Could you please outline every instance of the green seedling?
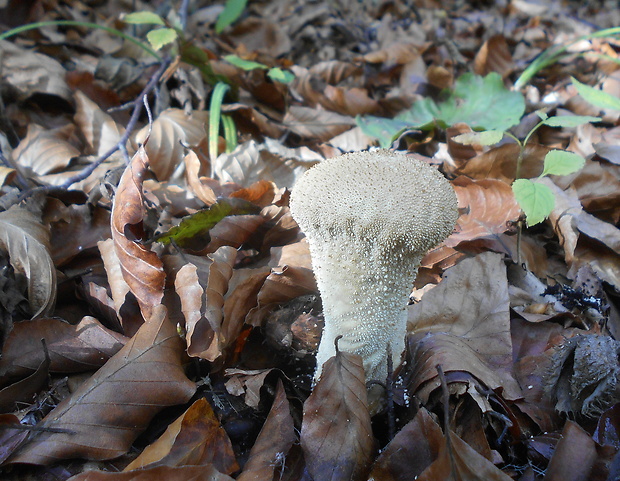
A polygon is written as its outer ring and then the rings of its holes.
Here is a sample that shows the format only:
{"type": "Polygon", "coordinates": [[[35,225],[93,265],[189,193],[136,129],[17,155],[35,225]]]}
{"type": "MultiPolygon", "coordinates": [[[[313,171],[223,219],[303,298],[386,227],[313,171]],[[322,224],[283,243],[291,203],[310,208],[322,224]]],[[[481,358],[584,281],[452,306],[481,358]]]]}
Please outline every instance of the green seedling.
{"type": "Polygon", "coordinates": [[[545,155],[542,173],[536,179],[526,179],[520,178],[521,165],[527,144],[534,132],[544,125],[551,127],[575,127],[587,123],[601,121],[599,117],[570,115],[566,116],[548,117],[546,113],[539,111],[537,113],[541,119],[530,131],[522,141],[508,131],[495,130],[475,132],[455,136],[452,140],[467,145],[493,145],[497,143],[505,136],[512,138],[519,146],[519,154],[517,160],[515,180],[512,185],[512,190],[519,205],[525,214],[528,226],[535,225],[545,220],[553,210],[555,203],[555,199],[553,193],[549,187],[540,183],[540,179],[549,175],[566,175],[580,170],[585,163],[585,159],[574,153],[558,149],[552,150],[545,155]]]}
{"type": "Polygon", "coordinates": [[[233,65],[246,71],[250,71],[259,69],[262,70],[267,70],[267,75],[271,80],[286,84],[287,84],[293,81],[295,77],[293,73],[277,67],[269,68],[268,66],[258,62],[243,59],[235,55],[227,55],[223,57],[223,59],[233,65]]]}
{"type": "Polygon", "coordinates": [[[216,22],[215,30],[218,35],[227,27],[236,21],[241,15],[245,9],[248,0],[227,0],[223,11],[219,15],[216,22]]]}

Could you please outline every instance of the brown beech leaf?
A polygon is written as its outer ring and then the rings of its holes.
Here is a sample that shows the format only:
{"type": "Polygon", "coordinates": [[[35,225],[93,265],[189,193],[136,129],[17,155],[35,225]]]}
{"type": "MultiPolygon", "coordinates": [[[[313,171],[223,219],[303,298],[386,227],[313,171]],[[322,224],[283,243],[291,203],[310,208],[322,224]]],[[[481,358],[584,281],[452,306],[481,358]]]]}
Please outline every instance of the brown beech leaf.
{"type": "Polygon", "coordinates": [[[54,306],[56,298],[56,270],[49,251],[49,230],[42,225],[39,218],[23,207],[15,205],[9,209],[0,213],[0,250],[7,252],[9,260],[15,271],[21,274],[28,280],[28,301],[32,316],[36,317],[51,312],[54,306]]]}
{"type": "Polygon", "coordinates": [[[11,414],[0,414],[0,464],[4,462],[23,441],[28,435],[28,431],[23,429],[18,417],[11,414]]]}
{"type": "Polygon", "coordinates": [[[422,407],[417,413],[414,419],[402,428],[382,452],[374,464],[369,479],[385,481],[408,481],[417,477],[438,457],[439,453],[445,442],[441,428],[432,418],[426,409],[422,407]]]}
{"type": "MultiPolygon", "coordinates": [[[[124,128],[116,124],[112,117],[103,111],[96,103],[91,100],[81,91],[77,90],[74,95],[77,107],[75,117],[75,121],[84,135],[86,141],[90,150],[89,153],[98,157],[104,155],[111,149],[117,145],[124,132],[124,128]]],[[[112,155],[119,156],[118,152],[112,155]]]]}
{"type": "MultiPolygon", "coordinates": [[[[176,168],[183,161],[185,146],[198,147],[206,139],[206,125],[208,121],[208,112],[202,111],[194,111],[191,115],[187,115],[182,109],[169,108],[160,113],[153,123],[148,142],[144,147],[150,161],[150,166],[159,181],[165,181],[169,179],[176,168]]],[[[146,126],[136,134],[136,141],[143,144],[149,132],[150,127],[146,126]]]]}
{"type": "Polygon", "coordinates": [[[471,374],[491,389],[503,388],[503,396],[508,399],[517,399],[521,397],[520,388],[512,376],[512,347],[511,343],[508,286],[505,266],[501,255],[488,252],[463,260],[447,271],[438,286],[425,293],[421,301],[409,308],[408,327],[409,337],[408,342],[413,358],[413,375],[411,390],[425,402],[436,385],[429,383],[420,390],[421,385],[436,377],[436,366],[441,365],[445,371],[464,371],[471,374]]]}
{"type": "Polygon", "coordinates": [[[277,391],[269,414],[250,453],[242,473],[237,479],[241,481],[253,481],[272,480],[277,469],[282,473],[285,468],[286,456],[293,444],[297,439],[294,423],[290,411],[289,403],[281,380],[278,380],[277,391]]]}
{"type": "Polygon", "coordinates": [[[597,449],[596,444],[589,434],[573,421],[567,420],[558,443],[546,471],[544,479],[548,481],[585,481],[591,479],[590,475],[594,464],[597,458],[597,449]]]}
{"type": "Polygon", "coordinates": [[[201,181],[200,175],[201,165],[200,159],[194,151],[189,151],[183,160],[184,160],[186,173],[185,173],[188,186],[192,193],[206,205],[209,206],[213,204],[217,201],[217,196],[211,187],[201,181]]]}
{"type": "Polygon", "coordinates": [[[156,466],[180,466],[199,465],[204,466],[213,465],[220,473],[231,474],[239,469],[231,443],[209,403],[204,397],[193,403],[180,417],[170,424],[162,436],[145,448],[141,454],[124,469],[124,472],[156,466]]]}
{"type": "MultiPolygon", "coordinates": [[[[476,179],[498,179],[510,184],[515,180],[517,161],[519,150],[519,146],[513,143],[508,143],[491,149],[469,160],[457,169],[456,173],[476,179]]],[[[530,178],[538,176],[542,172],[544,157],[550,149],[542,145],[527,143],[520,173],[520,178],[530,178]]]]}
{"type": "Polygon", "coordinates": [[[21,167],[27,168],[37,175],[41,176],[62,170],[69,166],[71,159],[79,155],[79,150],[68,141],[69,138],[75,129],[71,126],[52,130],[46,130],[36,124],[33,123],[29,125],[27,135],[13,151],[13,156],[21,167]]]}
{"type": "Polygon", "coordinates": [[[461,215],[458,220],[459,231],[451,235],[444,243],[449,247],[454,247],[463,241],[495,236],[510,230],[511,224],[519,219],[521,210],[515,199],[510,185],[502,181],[493,179],[472,180],[464,176],[460,176],[452,182],[456,192],[458,201],[458,207],[466,209],[467,213],[461,215]]]}
{"type": "Polygon", "coordinates": [[[85,250],[97,246],[97,242],[110,237],[110,210],[99,207],[92,208],[84,204],[73,204],[67,207],[61,201],[49,198],[46,205],[43,219],[45,223],[50,225],[51,254],[56,266],[62,265],[85,250]]]}
{"type": "Polygon", "coordinates": [[[125,302],[126,296],[130,291],[129,287],[123,276],[122,268],[117,255],[113,239],[108,239],[97,243],[104,265],[107,277],[108,285],[109,285],[114,306],[118,319],[122,321],[121,310],[125,302]]]}
{"type": "Polygon", "coordinates": [[[38,432],[10,459],[8,463],[50,464],[60,459],[81,458],[101,460],[115,458],[127,452],[134,440],[148,425],[153,417],[164,407],[188,402],[196,389],[194,383],[187,379],[180,364],[183,346],[174,326],[168,319],[165,306],[157,306],[152,316],[129,342],[87,381],[49,413],[37,426],[66,432],[38,432]]]}
{"type": "Polygon", "coordinates": [[[478,453],[454,433],[450,433],[452,450],[449,450],[447,442],[444,441],[437,459],[421,474],[416,478],[419,481],[511,481],[511,478],[500,470],[484,457],[478,453]]]}
{"type": "Polygon", "coordinates": [[[228,289],[228,283],[233,274],[233,268],[236,258],[237,250],[231,247],[224,246],[208,257],[212,261],[208,268],[208,272],[202,272],[202,277],[198,272],[198,267],[189,262],[179,270],[175,279],[175,289],[180,298],[186,326],[187,351],[190,356],[213,361],[221,355],[223,349],[227,347],[227,343],[234,341],[234,339],[223,339],[221,328],[223,318],[224,296],[228,289]]]}
{"type": "Polygon", "coordinates": [[[370,420],[365,382],[365,374],[360,356],[338,351],[337,354],[324,364],[322,376],[309,397],[305,402],[300,440],[308,470],[315,481],[348,481],[365,480],[374,454],[374,440],[370,420]]]}
{"type": "Polygon", "coordinates": [[[111,221],[112,238],[114,242],[115,251],[119,259],[122,275],[129,288],[138,300],[144,319],[149,319],[153,308],[162,302],[165,277],[161,260],[157,255],[142,243],[144,234],[142,226],[145,211],[143,203],[142,183],[150,160],[142,146],[135,155],[122,176],[114,198],[111,221]]]}
{"type": "Polygon", "coordinates": [[[477,75],[485,76],[491,72],[498,72],[504,79],[514,71],[516,67],[514,63],[505,37],[501,34],[497,34],[486,40],[476,55],[474,62],[474,70],[477,75]]]}
{"type": "Polygon", "coordinates": [[[113,472],[93,471],[86,471],[70,478],[66,481],[152,481],[156,480],[175,481],[235,481],[231,477],[218,471],[213,465],[207,465],[205,466],[180,466],[176,467],[164,466],[159,466],[151,468],[139,469],[134,471],[117,473],[113,472]]]}
{"type": "Polygon", "coordinates": [[[284,117],[283,124],[293,132],[304,138],[316,139],[320,141],[326,141],[348,130],[355,125],[355,120],[351,117],[328,111],[299,106],[291,106],[284,117]]]}
{"type": "Polygon", "coordinates": [[[72,325],[60,319],[54,318],[44,318],[16,323],[5,344],[0,362],[0,385],[4,385],[7,380],[26,377],[37,369],[45,357],[41,339],[45,340],[51,361],[49,371],[59,373],[70,373],[94,370],[100,367],[127,343],[127,338],[102,326],[96,319],[86,315],[77,325],[72,325]]]}
{"type": "Polygon", "coordinates": [[[31,403],[37,393],[47,387],[49,383],[49,369],[50,361],[49,356],[45,356],[40,364],[31,375],[0,390],[0,412],[9,412],[18,407],[23,403],[31,403]]]}

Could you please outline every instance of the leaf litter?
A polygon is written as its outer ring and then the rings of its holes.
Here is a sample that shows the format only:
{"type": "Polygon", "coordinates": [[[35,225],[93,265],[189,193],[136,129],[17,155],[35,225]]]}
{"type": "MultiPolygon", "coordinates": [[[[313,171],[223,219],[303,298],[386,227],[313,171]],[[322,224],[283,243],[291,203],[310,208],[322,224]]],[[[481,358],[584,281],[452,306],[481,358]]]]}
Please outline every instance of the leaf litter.
{"type": "Polygon", "coordinates": [[[611,2],[378,2],[174,2],[162,0],[131,11],[125,2],[0,2],[0,33],[35,22],[64,21],[23,30],[0,40],[0,344],[1,470],[3,479],[141,480],[264,480],[537,479],[602,480],[617,479],[620,439],[618,336],[620,332],[620,170],[618,139],[618,7],[611,2]],[[366,386],[360,359],[339,351],[313,386],[314,358],[324,319],[306,242],[288,209],[290,192],[298,177],[322,159],[378,145],[403,150],[443,171],[457,191],[460,216],[454,234],[424,258],[410,299],[406,358],[385,386],[366,386]],[[527,227],[511,185],[524,178],[545,186],[554,208],[535,226],[527,227]],[[230,85],[218,113],[208,107],[217,80],[230,85]],[[546,119],[522,150],[503,130],[522,140],[541,119],[546,119]],[[388,393],[369,405],[367,389],[388,393]],[[152,123],[143,106],[143,96],[151,109],[152,123]],[[121,19],[135,13],[131,26],[121,19]],[[222,127],[210,123],[221,115],[222,127]]]}

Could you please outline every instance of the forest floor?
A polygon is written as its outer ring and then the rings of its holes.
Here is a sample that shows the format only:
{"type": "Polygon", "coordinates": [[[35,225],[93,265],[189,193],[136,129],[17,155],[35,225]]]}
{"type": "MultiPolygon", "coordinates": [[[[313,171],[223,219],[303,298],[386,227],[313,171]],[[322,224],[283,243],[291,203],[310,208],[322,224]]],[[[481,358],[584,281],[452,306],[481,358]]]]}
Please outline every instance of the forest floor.
{"type": "MultiPolygon", "coordinates": [[[[616,1],[302,1],[243,1],[5,0],[0,3],[0,478],[8,480],[389,480],[618,480],[620,475],[620,163],[620,12],[616,1]],[[423,258],[408,308],[405,360],[368,392],[361,357],[341,351],[327,363],[314,387],[315,356],[324,320],[307,241],[288,209],[293,184],[312,166],[339,154],[378,147],[398,150],[442,172],[458,197],[459,217],[453,234],[423,258]]],[[[336,175],[328,198],[345,200],[336,175]]],[[[386,211],[398,217],[397,201],[385,200],[386,211]]],[[[390,192],[378,189],[379,206],[390,192]]]]}

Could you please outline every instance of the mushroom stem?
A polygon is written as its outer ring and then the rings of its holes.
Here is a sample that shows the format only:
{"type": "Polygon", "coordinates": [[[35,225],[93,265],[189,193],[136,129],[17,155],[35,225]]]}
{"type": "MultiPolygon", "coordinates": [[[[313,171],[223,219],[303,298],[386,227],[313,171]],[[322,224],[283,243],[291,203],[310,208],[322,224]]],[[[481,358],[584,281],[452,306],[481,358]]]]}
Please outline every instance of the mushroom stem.
{"type": "Polygon", "coordinates": [[[390,344],[394,365],[398,365],[403,351],[407,317],[406,309],[421,257],[410,252],[388,253],[365,240],[353,239],[345,232],[341,237],[310,239],[310,245],[315,275],[323,303],[325,326],[317,355],[317,365],[316,378],[320,376],[322,364],[335,354],[334,340],[337,336],[342,335],[339,345],[340,350],[359,354],[363,358],[367,380],[385,380],[387,376],[386,352],[390,344]],[[394,257],[398,257],[398,275],[394,275],[394,257]],[[335,284],[339,289],[332,289],[335,284]]]}

